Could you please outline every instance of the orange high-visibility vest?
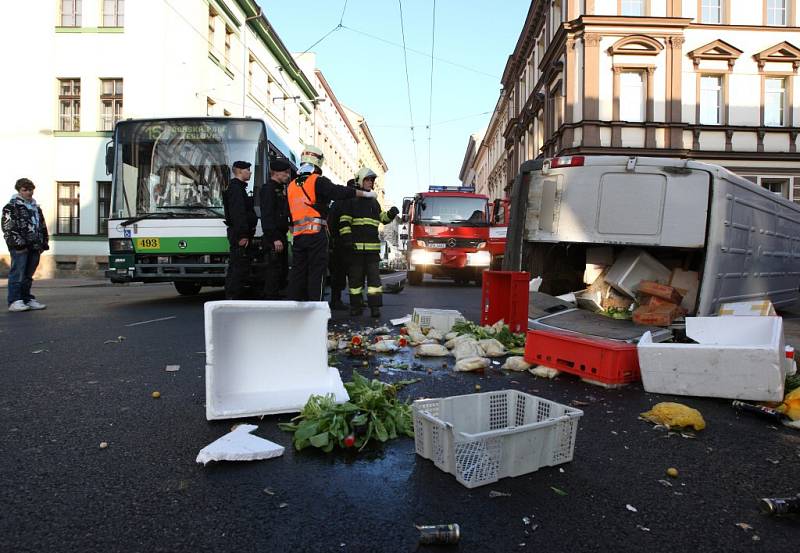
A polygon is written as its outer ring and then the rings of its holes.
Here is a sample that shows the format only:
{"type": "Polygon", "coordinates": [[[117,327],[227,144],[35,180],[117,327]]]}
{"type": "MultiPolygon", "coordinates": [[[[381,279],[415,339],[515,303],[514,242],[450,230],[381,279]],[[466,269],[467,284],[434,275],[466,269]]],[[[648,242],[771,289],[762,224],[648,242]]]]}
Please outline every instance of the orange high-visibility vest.
{"type": "Polygon", "coordinates": [[[298,183],[296,179],[289,184],[287,193],[289,206],[292,222],[292,232],[293,236],[298,236],[306,234],[316,234],[323,230],[327,225],[327,221],[321,217],[321,215],[314,206],[316,202],[316,186],[317,174],[312,174],[306,178],[301,187],[298,183]]]}

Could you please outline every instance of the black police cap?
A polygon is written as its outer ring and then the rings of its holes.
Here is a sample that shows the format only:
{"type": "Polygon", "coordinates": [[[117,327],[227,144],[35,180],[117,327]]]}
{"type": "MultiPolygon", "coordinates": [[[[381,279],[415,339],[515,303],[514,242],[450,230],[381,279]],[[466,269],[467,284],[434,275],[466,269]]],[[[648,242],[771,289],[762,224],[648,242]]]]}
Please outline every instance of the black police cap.
{"type": "Polygon", "coordinates": [[[232,165],[233,168],[240,169],[248,169],[251,167],[251,163],[244,161],[235,161],[232,165]]]}

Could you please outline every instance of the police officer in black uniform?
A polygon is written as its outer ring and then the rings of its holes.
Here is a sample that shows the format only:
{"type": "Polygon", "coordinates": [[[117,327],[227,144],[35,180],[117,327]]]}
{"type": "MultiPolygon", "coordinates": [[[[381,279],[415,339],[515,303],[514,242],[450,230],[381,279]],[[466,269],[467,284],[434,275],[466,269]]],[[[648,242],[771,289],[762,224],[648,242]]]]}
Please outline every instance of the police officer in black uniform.
{"type": "Polygon", "coordinates": [[[235,161],[232,166],[233,177],[230,181],[223,195],[223,204],[230,252],[225,283],[226,299],[244,299],[245,284],[250,272],[250,259],[248,250],[254,237],[257,220],[257,215],[254,209],[253,198],[248,194],[247,183],[251,176],[251,163],[244,161],[235,161]]]}
{"type": "Polygon", "coordinates": [[[288,267],[288,252],[287,235],[290,225],[290,218],[287,197],[287,185],[291,181],[293,172],[291,164],[284,159],[276,159],[270,163],[270,178],[266,186],[262,189],[260,198],[261,216],[261,224],[263,232],[262,245],[268,261],[265,278],[264,298],[268,300],[280,299],[280,291],[287,285],[288,267]]]}

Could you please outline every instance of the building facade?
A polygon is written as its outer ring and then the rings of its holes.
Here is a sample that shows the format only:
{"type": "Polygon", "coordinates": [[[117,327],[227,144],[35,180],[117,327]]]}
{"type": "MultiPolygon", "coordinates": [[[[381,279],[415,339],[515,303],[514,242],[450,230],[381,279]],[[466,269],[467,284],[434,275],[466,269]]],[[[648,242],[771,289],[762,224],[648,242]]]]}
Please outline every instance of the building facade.
{"type": "MultiPolygon", "coordinates": [[[[106,233],[111,188],[104,162],[106,143],[110,140],[114,124],[119,119],[210,115],[260,118],[296,153],[316,140],[323,92],[314,74],[305,73],[281,40],[255,0],[66,0],[58,2],[15,2],[7,16],[26,25],[10,25],[0,40],[10,54],[4,58],[9,74],[24,76],[25,86],[6,87],[3,96],[9,109],[0,136],[7,162],[0,168],[0,183],[6,199],[14,192],[13,183],[22,176],[31,178],[37,185],[35,197],[43,209],[51,235],[51,249],[42,259],[38,276],[43,277],[81,273],[101,274],[107,262],[108,243],[106,233]]],[[[353,131],[344,125],[325,129],[331,141],[341,132],[352,143],[343,176],[354,166],[357,153],[353,131]]],[[[8,270],[8,256],[4,242],[0,247],[0,272],[8,270]]]]}
{"type": "Polygon", "coordinates": [[[345,106],[343,106],[351,124],[356,131],[358,142],[358,167],[370,167],[377,175],[375,190],[378,196],[378,200],[383,209],[387,207],[385,195],[387,188],[386,177],[388,170],[388,166],[382,155],[372,134],[364,116],[345,106]]]}
{"type": "Polygon", "coordinates": [[[533,0],[521,35],[505,67],[502,92],[480,149],[488,152],[475,158],[478,187],[494,197],[506,195],[521,162],[541,156],[596,154],[685,157],[722,165],[785,197],[800,202],[800,155],[797,150],[800,92],[796,83],[800,57],[800,1],[788,0],[533,0]]]}

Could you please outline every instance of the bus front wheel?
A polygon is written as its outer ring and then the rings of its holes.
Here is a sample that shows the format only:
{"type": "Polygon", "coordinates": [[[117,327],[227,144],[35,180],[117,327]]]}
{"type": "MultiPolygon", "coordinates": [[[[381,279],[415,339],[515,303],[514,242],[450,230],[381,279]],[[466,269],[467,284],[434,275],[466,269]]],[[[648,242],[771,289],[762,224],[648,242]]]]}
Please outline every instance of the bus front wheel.
{"type": "Polygon", "coordinates": [[[189,282],[174,282],[174,286],[177,292],[181,295],[187,296],[196,295],[201,291],[201,285],[195,283],[189,282]]]}

